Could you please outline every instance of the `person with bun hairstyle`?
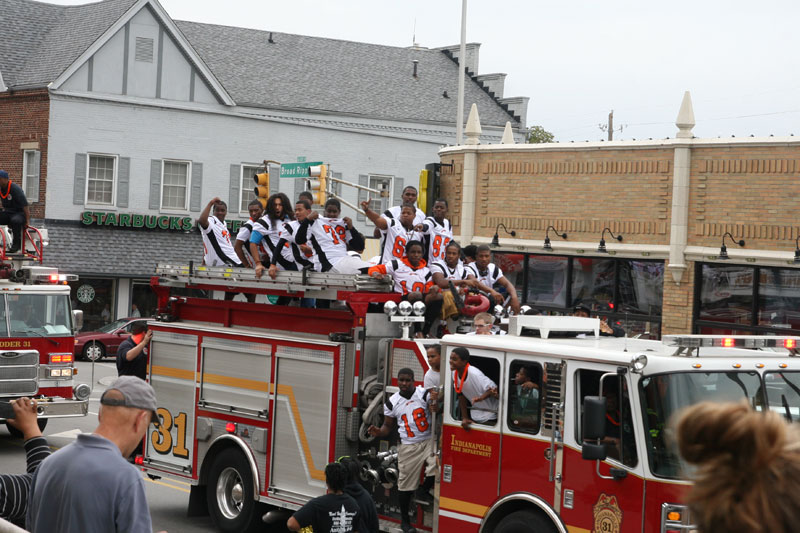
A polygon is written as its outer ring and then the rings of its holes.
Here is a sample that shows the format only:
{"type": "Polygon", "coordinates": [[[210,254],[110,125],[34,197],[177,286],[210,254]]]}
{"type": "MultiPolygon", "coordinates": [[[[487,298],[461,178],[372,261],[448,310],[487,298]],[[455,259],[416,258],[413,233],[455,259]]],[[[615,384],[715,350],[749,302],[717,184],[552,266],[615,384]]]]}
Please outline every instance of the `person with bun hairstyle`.
{"type": "Polygon", "coordinates": [[[731,531],[753,533],[788,533],[796,531],[800,524],[800,506],[798,502],[800,491],[800,428],[786,422],[774,411],[756,412],[744,403],[716,403],[704,402],[690,407],[681,416],[677,424],[677,442],[680,453],[687,462],[697,467],[693,476],[694,484],[687,497],[693,518],[701,533],[731,531]]]}

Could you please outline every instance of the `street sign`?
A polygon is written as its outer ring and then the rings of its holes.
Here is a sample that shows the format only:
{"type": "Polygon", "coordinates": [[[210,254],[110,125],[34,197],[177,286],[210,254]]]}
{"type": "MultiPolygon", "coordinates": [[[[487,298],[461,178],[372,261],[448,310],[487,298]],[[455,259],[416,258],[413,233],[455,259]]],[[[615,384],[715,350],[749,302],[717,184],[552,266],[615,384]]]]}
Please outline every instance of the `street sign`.
{"type": "Polygon", "coordinates": [[[280,178],[308,178],[308,167],[324,164],[321,162],[301,162],[299,163],[293,163],[281,164],[280,173],[280,178]]]}

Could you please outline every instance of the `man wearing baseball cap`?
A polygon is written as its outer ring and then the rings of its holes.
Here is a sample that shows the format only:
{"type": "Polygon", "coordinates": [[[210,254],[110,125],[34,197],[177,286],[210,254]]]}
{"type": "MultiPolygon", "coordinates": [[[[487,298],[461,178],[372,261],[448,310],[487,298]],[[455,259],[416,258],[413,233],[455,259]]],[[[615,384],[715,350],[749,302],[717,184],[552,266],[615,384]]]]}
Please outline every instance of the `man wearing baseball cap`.
{"type": "Polygon", "coordinates": [[[2,210],[0,210],[0,225],[7,225],[11,227],[14,242],[10,244],[9,253],[15,253],[20,251],[22,240],[22,229],[28,226],[30,218],[30,213],[27,199],[21,187],[11,182],[8,173],[4,170],[0,170],[0,203],[2,203],[2,210]]]}
{"type": "Polygon", "coordinates": [[[149,384],[135,376],[121,376],[103,393],[98,418],[100,423],[93,434],[79,434],[77,440],[54,453],[42,463],[33,478],[27,517],[27,529],[34,533],[47,533],[81,531],[151,533],[152,528],[143,479],[140,472],[125,460],[143,439],[150,423],[158,420],[155,393],[149,384]]]}

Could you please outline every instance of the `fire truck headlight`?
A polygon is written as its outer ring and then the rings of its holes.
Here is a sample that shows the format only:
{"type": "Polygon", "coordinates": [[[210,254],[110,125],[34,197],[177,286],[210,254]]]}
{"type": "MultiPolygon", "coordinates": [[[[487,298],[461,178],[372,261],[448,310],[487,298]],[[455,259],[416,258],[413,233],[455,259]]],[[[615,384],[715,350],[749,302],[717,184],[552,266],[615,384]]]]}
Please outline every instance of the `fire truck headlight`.
{"type": "Polygon", "coordinates": [[[642,354],[634,357],[631,362],[633,372],[639,373],[643,371],[643,370],[647,364],[648,360],[646,355],[642,354]]]}
{"type": "Polygon", "coordinates": [[[58,368],[54,369],[48,369],[49,377],[61,377],[62,373],[62,369],[58,368]]]}
{"type": "Polygon", "coordinates": [[[73,388],[73,394],[75,398],[80,401],[84,401],[88,399],[91,393],[91,388],[88,384],[82,383],[73,388]]]}
{"type": "Polygon", "coordinates": [[[426,307],[424,303],[420,301],[414,303],[412,308],[413,310],[414,315],[419,316],[425,315],[424,314],[426,310],[426,307]]]}
{"type": "Polygon", "coordinates": [[[399,304],[398,309],[400,315],[403,316],[408,316],[411,314],[412,310],[412,304],[407,301],[404,301],[399,304]]]}
{"type": "Polygon", "coordinates": [[[392,301],[388,301],[384,303],[384,313],[388,316],[394,316],[398,311],[398,306],[396,302],[392,301]]]}

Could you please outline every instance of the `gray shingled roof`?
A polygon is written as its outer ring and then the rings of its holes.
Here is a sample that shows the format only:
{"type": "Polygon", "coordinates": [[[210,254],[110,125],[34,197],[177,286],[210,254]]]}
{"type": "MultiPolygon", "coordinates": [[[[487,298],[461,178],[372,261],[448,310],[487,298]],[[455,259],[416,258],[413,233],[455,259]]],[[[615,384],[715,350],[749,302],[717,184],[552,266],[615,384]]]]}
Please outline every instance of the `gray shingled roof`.
{"type": "MultiPolygon", "coordinates": [[[[451,123],[457,110],[458,65],[440,50],[413,49],[181,21],[175,21],[179,28],[238,105],[272,109],[308,110],[414,122],[451,123]],[[419,60],[417,79],[412,76],[414,59],[419,60]],[[271,34],[275,43],[267,42],[271,34]],[[445,90],[450,98],[442,97],[445,90]]],[[[60,6],[25,0],[0,0],[0,68],[6,85],[11,88],[45,86],[56,79],[93,43],[138,0],[109,0],[78,6],[60,6]]],[[[466,104],[477,103],[482,125],[502,126],[510,119],[515,126],[520,124],[472,78],[466,78],[465,99],[466,104]]],[[[465,105],[465,119],[471,105],[465,105]]]]}
{"type": "MultiPolygon", "coordinates": [[[[440,50],[404,48],[182,21],[175,22],[238,105],[247,105],[255,107],[318,110],[416,122],[423,121],[452,122],[457,110],[458,65],[440,50]],[[418,60],[418,79],[413,78],[413,59],[418,60]],[[267,42],[271,34],[274,44],[267,42]],[[442,97],[445,90],[450,98],[442,97]]],[[[482,124],[501,126],[510,120],[516,124],[509,114],[473,80],[466,78],[465,103],[477,103],[482,124]]],[[[466,104],[465,120],[471,106],[466,104]]]]}
{"type": "Polygon", "coordinates": [[[1,0],[0,5],[0,26],[2,33],[0,40],[0,71],[7,87],[44,86],[53,81],[60,75],[93,43],[138,0],[110,0],[77,6],[62,6],[22,0],[1,0]]]}
{"type": "Polygon", "coordinates": [[[187,233],[180,232],[127,230],[108,227],[83,226],[73,223],[59,223],[49,220],[47,224],[49,244],[45,249],[45,265],[57,266],[61,271],[85,275],[111,275],[117,277],[148,277],[154,274],[156,262],[187,264],[193,260],[198,266],[203,258],[202,238],[197,230],[187,233]]]}

